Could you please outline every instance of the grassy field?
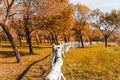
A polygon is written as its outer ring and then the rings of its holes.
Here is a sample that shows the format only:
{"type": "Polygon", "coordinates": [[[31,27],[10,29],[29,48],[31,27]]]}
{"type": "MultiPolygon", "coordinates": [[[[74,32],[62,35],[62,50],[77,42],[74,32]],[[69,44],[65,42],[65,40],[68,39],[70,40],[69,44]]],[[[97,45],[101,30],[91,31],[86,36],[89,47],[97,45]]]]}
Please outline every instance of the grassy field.
{"type": "Polygon", "coordinates": [[[68,80],[120,80],[120,47],[112,47],[112,46],[107,48],[103,47],[105,45],[100,44],[98,45],[87,46],[86,48],[82,49],[73,49],[69,52],[65,54],[67,56],[64,59],[63,72],[65,75],[67,79],[68,80]]]}
{"type": "MultiPolygon", "coordinates": [[[[120,47],[116,46],[111,46],[107,48],[105,48],[103,44],[95,44],[97,45],[87,46],[84,49],[80,48],[72,49],[67,53],[65,53],[65,58],[63,58],[64,62],[62,69],[62,71],[65,76],[67,80],[120,80],[120,47]]],[[[48,73],[50,69],[50,61],[51,55],[50,57],[51,49],[51,45],[49,44],[36,45],[36,43],[32,43],[34,44],[34,55],[29,55],[27,44],[25,44],[24,42],[23,47],[19,47],[19,50],[22,56],[23,61],[24,62],[19,64],[15,63],[16,61],[10,45],[8,42],[6,43],[3,42],[2,45],[4,47],[0,48],[0,80],[43,80],[48,73]]]]}
{"type": "Polygon", "coordinates": [[[41,45],[35,45],[35,43],[33,43],[34,45],[34,54],[32,55],[30,55],[28,50],[28,46],[25,42],[23,45],[23,47],[19,47],[19,50],[22,56],[23,63],[18,64],[17,62],[16,64],[16,58],[15,58],[10,45],[9,42],[5,43],[3,41],[2,46],[2,48],[0,48],[0,80],[43,80],[43,79],[46,75],[49,69],[50,65],[50,60],[49,62],[50,58],[51,50],[51,45],[49,44],[45,44],[45,43],[41,45]]]}

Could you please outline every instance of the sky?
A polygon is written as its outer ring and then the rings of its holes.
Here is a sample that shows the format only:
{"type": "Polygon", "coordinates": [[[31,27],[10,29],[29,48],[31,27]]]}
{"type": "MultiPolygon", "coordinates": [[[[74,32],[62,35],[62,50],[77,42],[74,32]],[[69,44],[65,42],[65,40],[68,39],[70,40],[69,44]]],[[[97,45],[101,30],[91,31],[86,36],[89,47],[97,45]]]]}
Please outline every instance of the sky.
{"type": "Polygon", "coordinates": [[[78,4],[82,4],[87,6],[91,9],[93,10],[97,8],[104,12],[109,12],[113,9],[119,10],[120,8],[120,0],[68,0],[71,2],[69,3],[78,4]]]}

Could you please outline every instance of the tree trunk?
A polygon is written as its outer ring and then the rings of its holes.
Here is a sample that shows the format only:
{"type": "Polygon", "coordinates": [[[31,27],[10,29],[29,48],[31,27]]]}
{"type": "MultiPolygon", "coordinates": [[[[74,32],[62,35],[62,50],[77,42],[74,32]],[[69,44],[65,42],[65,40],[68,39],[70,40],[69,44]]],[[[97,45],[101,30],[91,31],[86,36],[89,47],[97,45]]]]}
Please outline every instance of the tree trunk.
{"type": "Polygon", "coordinates": [[[0,43],[1,41],[1,35],[0,37],[0,43]]]}
{"type": "Polygon", "coordinates": [[[55,42],[58,46],[58,37],[59,36],[55,35],[55,42]]]}
{"type": "Polygon", "coordinates": [[[33,54],[33,49],[31,41],[31,39],[30,35],[31,31],[30,32],[28,26],[27,28],[29,17],[29,15],[25,15],[24,18],[24,25],[26,34],[27,42],[29,46],[29,53],[32,54],[33,54]]]}
{"type": "Polygon", "coordinates": [[[64,42],[67,43],[68,42],[67,37],[68,36],[64,35],[64,42]]]}
{"type": "Polygon", "coordinates": [[[96,40],[96,41],[98,45],[98,40],[96,40]]]}
{"type": "Polygon", "coordinates": [[[67,39],[68,42],[70,42],[70,34],[67,39]]]}
{"type": "Polygon", "coordinates": [[[90,38],[89,37],[90,41],[90,45],[92,45],[92,39],[90,38]]]}
{"type": "Polygon", "coordinates": [[[90,38],[90,45],[92,45],[92,40],[90,38]]]}
{"type": "Polygon", "coordinates": [[[51,43],[51,39],[49,34],[48,37],[48,43],[51,43]]]}
{"type": "Polygon", "coordinates": [[[39,43],[37,33],[35,34],[36,40],[37,45],[39,45],[39,43]]]}
{"type": "Polygon", "coordinates": [[[2,37],[0,35],[0,44],[2,41],[2,37]]]}
{"type": "Polygon", "coordinates": [[[32,37],[28,36],[28,41],[30,54],[33,54],[33,49],[32,45],[31,38],[32,37]]]}
{"type": "Polygon", "coordinates": [[[27,42],[29,46],[29,53],[32,54],[33,54],[33,49],[31,41],[30,33],[28,28],[26,27],[28,26],[25,26],[25,30],[26,34],[27,42]]]}
{"type": "Polygon", "coordinates": [[[14,40],[12,36],[13,35],[11,35],[9,30],[5,24],[0,24],[2,28],[6,34],[11,44],[16,57],[17,61],[17,63],[21,63],[22,62],[20,54],[14,40]]]}
{"type": "Polygon", "coordinates": [[[82,35],[81,30],[80,32],[80,36],[79,34],[81,43],[82,48],[84,48],[84,45],[82,35]]]}
{"type": "Polygon", "coordinates": [[[51,33],[49,36],[49,40],[52,45],[52,42],[51,33]]]}
{"type": "Polygon", "coordinates": [[[108,37],[107,36],[103,37],[105,38],[105,47],[108,47],[108,42],[107,41],[108,37]]]}
{"type": "Polygon", "coordinates": [[[5,42],[6,44],[7,42],[7,40],[4,36],[3,39],[5,42]]]}
{"type": "Polygon", "coordinates": [[[40,45],[41,43],[42,45],[42,37],[41,39],[42,35],[41,34],[37,36],[39,36],[40,45]]]}
{"type": "Polygon", "coordinates": [[[92,45],[92,38],[89,36],[88,36],[90,41],[90,45],[92,45]]]}
{"type": "Polygon", "coordinates": [[[55,43],[55,38],[54,34],[51,34],[52,42],[52,44],[55,43]]]}
{"type": "Polygon", "coordinates": [[[20,46],[22,46],[21,36],[22,35],[18,34],[20,46]]]}

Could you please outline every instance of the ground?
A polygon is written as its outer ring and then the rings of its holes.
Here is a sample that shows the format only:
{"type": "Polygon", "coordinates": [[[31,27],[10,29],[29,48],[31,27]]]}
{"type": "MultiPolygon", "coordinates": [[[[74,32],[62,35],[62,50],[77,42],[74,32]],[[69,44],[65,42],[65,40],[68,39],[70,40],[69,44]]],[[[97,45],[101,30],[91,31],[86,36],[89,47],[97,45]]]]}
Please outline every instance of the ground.
{"type": "Polygon", "coordinates": [[[98,44],[96,45],[89,46],[83,49],[82,48],[80,49],[73,49],[69,52],[66,54],[65,55],[66,57],[64,59],[63,72],[65,75],[67,79],[68,80],[120,80],[120,66],[119,68],[120,64],[120,47],[116,47],[114,45],[114,47],[112,46],[107,48],[103,47],[105,45],[98,44]]]}
{"type": "Polygon", "coordinates": [[[47,73],[49,69],[50,65],[50,61],[51,49],[51,45],[49,44],[45,44],[45,43],[40,46],[41,45],[34,45],[34,54],[32,55],[29,54],[28,48],[26,44],[23,45],[23,47],[19,47],[19,50],[22,56],[22,58],[23,62],[19,64],[17,63],[16,62],[16,58],[15,58],[10,45],[9,42],[5,43],[3,41],[2,46],[2,48],[0,48],[0,58],[1,56],[0,61],[0,80],[43,80],[43,79],[47,73]]]}
{"type": "MultiPolygon", "coordinates": [[[[80,48],[72,49],[67,53],[65,53],[65,57],[63,57],[63,59],[64,63],[62,67],[62,71],[65,76],[67,80],[120,80],[120,47],[118,46],[110,46],[107,48],[105,48],[103,44],[96,44],[91,46],[87,46],[84,48],[80,48]]],[[[34,44],[34,54],[32,55],[29,54],[27,45],[24,42],[24,44],[21,48],[19,45],[19,50],[22,56],[23,61],[24,62],[19,64],[15,62],[17,61],[16,60],[12,51],[12,49],[8,41],[7,43],[3,42],[2,42],[2,48],[0,48],[0,80],[43,80],[50,70],[50,66],[51,50],[51,45],[49,44],[43,43],[45,44],[36,45],[36,43],[32,43],[34,44]]]]}

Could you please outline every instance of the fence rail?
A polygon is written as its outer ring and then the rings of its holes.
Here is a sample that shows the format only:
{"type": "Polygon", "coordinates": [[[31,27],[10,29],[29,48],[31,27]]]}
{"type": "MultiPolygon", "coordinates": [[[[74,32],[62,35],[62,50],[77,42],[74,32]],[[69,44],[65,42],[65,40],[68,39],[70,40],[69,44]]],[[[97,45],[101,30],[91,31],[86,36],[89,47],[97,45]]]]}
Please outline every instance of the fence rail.
{"type": "MultiPolygon", "coordinates": [[[[58,45],[53,44],[52,48],[52,52],[51,65],[51,70],[45,79],[46,80],[62,80],[60,79],[65,80],[66,80],[66,79],[62,73],[61,70],[61,68],[63,64],[62,55],[64,56],[64,53],[67,52],[72,48],[77,48],[81,47],[80,43],[78,42],[74,42],[76,43],[68,42],[70,43],[66,43],[58,45]]],[[[87,42],[83,44],[86,46],[89,45],[89,42],[87,42]]],[[[96,44],[96,42],[93,42],[93,44],[96,44]]]]}

